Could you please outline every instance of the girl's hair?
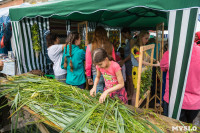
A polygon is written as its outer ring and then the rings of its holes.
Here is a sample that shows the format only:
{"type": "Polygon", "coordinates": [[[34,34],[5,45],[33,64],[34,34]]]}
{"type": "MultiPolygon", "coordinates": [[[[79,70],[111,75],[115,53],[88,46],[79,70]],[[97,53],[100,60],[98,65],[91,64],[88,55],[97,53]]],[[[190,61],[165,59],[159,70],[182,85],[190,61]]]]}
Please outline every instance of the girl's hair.
{"type": "Polygon", "coordinates": [[[47,47],[49,47],[53,45],[54,45],[54,43],[58,37],[58,35],[53,33],[51,33],[47,35],[46,38],[47,43],[47,47]]]}
{"type": "MultiPolygon", "coordinates": [[[[69,33],[68,37],[67,35],[65,50],[65,55],[67,51],[67,45],[69,45],[69,49],[70,59],[70,65],[69,63],[70,67],[70,71],[73,72],[73,66],[71,58],[72,54],[71,55],[72,51],[72,44],[75,44],[75,41],[79,39],[80,37],[79,33],[77,32],[73,32],[69,33]]],[[[67,57],[65,56],[64,68],[67,68],[67,57]]]]}
{"type": "Polygon", "coordinates": [[[142,39],[145,35],[149,35],[149,32],[147,31],[140,31],[140,33],[137,37],[137,39],[135,43],[136,44],[140,46],[144,45],[142,43],[142,39]]]}
{"type": "Polygon", "coordinates": [[[93,51],[92,56],[92,60],[94,65],[95,64],[103,61],[107,58],[106,57],[111,61],[114,59],[108,55],[106,51],[102,48],[97,48],[97,49],[93,51]]]}
{"type": "Polygon", "coordinates": [[[93,38],[92,44],[92,48],[91,52],[92,50],[92,54],[94,50],[98,48],[102,48],[105,49],[109,56],[112,56],[112,49],[113,49],[112,45],[109,40],[107,36],[107,33],[105,29],[101,26],[97,26],[94,33],[93,38]]]}

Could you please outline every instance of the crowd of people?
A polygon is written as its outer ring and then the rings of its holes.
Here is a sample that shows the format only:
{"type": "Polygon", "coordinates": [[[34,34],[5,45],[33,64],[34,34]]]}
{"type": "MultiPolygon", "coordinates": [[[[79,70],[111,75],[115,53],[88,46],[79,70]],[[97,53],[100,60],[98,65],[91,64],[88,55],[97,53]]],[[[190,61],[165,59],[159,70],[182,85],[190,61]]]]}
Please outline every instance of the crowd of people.
{"type": "MultiPolygon", "coordinates": [[[[90,85],[94,85],[90,91],[90,96],[96,96],[97,92],[101,94],[99,100],[100,104],[104,102],[107,96],[114,98],[116,95],[123,103],[127,104],[130,99],[133,106],[135,104],[136,88],[137,87],[132,78],[132,67],[137,69],[139,61],[139,47],[143,46],[148,44],[150,34],[146,31],[141,31],[134,39],[131,35],[131,31],[127,28],[123,28],[121,31],[122,36],[125,40],[125,47],[118,49],[117,53],[115,52],[116,50],[109,40],[106,30],[103,27],[97,26],[94,32],[93,39],[91,43],[87,45],[86,52],[82,49],[78,48],[81,43],[81,38],[80,34],[76,32],[72,32],[68,35],[66,40],[66,44],[60,44],[59,38],[56,34],[50,33],[46,36],[47,44],[48,55],[54,64],[53,67],[55,78],[59,81],[65,83],[69,85],[76,86],[81,89],[86,89],[86,81],[90,85]],[[130,51],[134,47],[138,47],[133,52],[130,51]]],[[[180,118],[180,120],[186,122],[190,123],[194,120],[198,113],[200,109],[200,75],[199,77],[200,69],[200,53],[200,32],[196,32],[195,37],[191,58],[186,86],[180,118]]],[[[168,116],[169,94],[169,51],[167,50],[164,54],[160,62],[156,61],[154,57],[154,62],[153,67],[161,67],[161,70],[167,73],[166,76],[166,82],[164,98],[164,115],[168,116]]],[[[150,66],[151,64],[143,60],[143,66],[150,66]]],[[[4,62],[0,61],[0,72],[3,68],[3,63],[4,62]]]]}
{"type": "MultiPolygon", "coordinates": [[[[135,51],[134,57],[130,50],[134,46],[138,47],[146,45],[149,39],[149,33],[146,31],[141,31],[139,35],[135,39],[131,36],[131,32],[129,28],[124,28],[120,31],[125,41],[125,45],[117,55],[116,50],[109,40],[106,30],[102,26],[98,26],[95,30],[93,35],[93,39],[91,43],[87,45],[86,52],[82,49],[78,48],[81,42],[81,36],[76,32],[71,32],[68,36],[66,40],[66,44],[59,44],[59,38],[54,34],[50,34],[46,36],[47,42],[49,59],[50,58],[54,64],[53,68],[56,79],[69,85],[76,86],[79,88],[84,89],[87,81],[89,85],[93,85],[93,87],[90,91],[91,96],[95,96],[98,92],[103,94],[100,98],[100,102],[104,101],[107,95],[110,95],[110,97],[114,97],[116,94],[124,103],[128,103],[128,100],[132,100],[131,104],[134,105],[135,103],[136,92],[134,91],[137,86],[133,84],[132,73],[132,66],[138,67],[139,57],[139,51],[135,51]]],[[[150,63],[143,61],[143,65],[147,66],[151,64],[150,63]]],[[[153,64],[155,67],[159,66],[159,62],[155,63],[157,64],[153,64]]]]}
{"type": "MultiPolygon", "coordinates": [[[[128,28],[124,28],[120,31],[125,41],[124,48],[119,48],[117,53],[114,46],[110,42],[106,31],[102,26],[97,26],[94,32],[93,39],[91,43],[87,45],[86,52],[79,48],[81,37],[77,32],[73,32],[68,35],[66,43],[67,44],[59,45],[59,41],[57,37],[53,34],[49,34],[47,37],[48,50],[48,54],[50,58],[54,64],[54,72],[57,80],[64,82],[69,85],[76,86],[82,89],[86,88],[86,81],[90,85],[94,85],[90,91],[90,95],[94,97],[97,93],[101,93],[99,100],[100,104],[104,102],[106,97],[109,96],[112,98],[117,95],[120,100],[124,103],[127,104],[130,99],[133,106],[135,102],[137,82],[134,82],[132,78],[132,68],[137,69],[139,64],[139,47],[152,43],[153,38],[149,39],[150,35],[148,31],[141,31],[134,39],[131,32],[128,28]],[[133,47],[138,47],[132,53],[131,50],[133,47]]],[[[186,88],[184,96],[183,104],[180,119],[185,122],[191,123],[197,115],[199,111],[200,107],[200,82],[197,82],[200,80],[200,76],[198,76],[198,72],[200,72],[200,68],[198,68],[200,55],[199,56],[200,50],[200,32],[196,32],[195,37],[190,66],[186,88]]],[[[166,84],[164,98],[164,115],[168,116],[169,92],[169,51],[167,50],[164,54],[160,62],[156,61],[155,54],[154,56],[154,62],[153,67],[160,67],[165,72],[167,72],[166,77],[166,84]]],[[[144,60],[142,62],[143,66],[148,66],[152,65],[144,60]]]]}

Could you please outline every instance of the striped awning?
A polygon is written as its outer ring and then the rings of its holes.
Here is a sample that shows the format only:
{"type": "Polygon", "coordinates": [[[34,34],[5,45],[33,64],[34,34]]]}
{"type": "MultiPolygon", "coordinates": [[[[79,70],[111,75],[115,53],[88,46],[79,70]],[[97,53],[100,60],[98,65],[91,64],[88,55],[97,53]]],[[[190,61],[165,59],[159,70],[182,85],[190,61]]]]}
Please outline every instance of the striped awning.
{"type": "Polygon", "coordinates": [[[169,117],[176,118],[174,119],[179,119],[181,111],[186,85],[189,67],[191,54],[192,52],[192,48],[195,32],[195,24],[196,26],[198,16],[199,8],[193,8],[189,9],[179,10],[174,10],[170,11],[169,16],[168,30],[169,34],[169,67],[169,99],[170,97],[169,106],[169,117]]]}
{"type": "Polygon", "coordinates": [[[28,72],[32,70],[41,70],[44,72],[46,72],[46,57],[44,47],[44,40],[43,35],[44,37],[44,31],[49,30],[49,20],[48,18],[44,18],[38,17],[33,19],[25,18],[20,21],[13,21],[11,22],[13,31],[12,34],[12,45],[14,49],[14,52],[16,57],[18,70],[18,74],[24,73],[28,72]],[[34,23],[38,24],[39,28],[40,46],[41,44],[42,50],[41,52],[40,52],[38,57],[37,57],[35,52],[33,49],[31,35],[31,27],[34,23]]]}

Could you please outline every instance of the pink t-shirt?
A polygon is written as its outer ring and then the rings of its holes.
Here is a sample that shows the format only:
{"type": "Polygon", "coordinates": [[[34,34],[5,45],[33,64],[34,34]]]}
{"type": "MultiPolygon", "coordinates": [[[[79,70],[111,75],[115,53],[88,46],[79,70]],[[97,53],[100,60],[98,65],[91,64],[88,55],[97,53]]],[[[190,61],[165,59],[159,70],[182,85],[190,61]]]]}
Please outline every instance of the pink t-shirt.
{"type": "MultiPolygon", "coordinates": [[[[117,76],[116,75],[116,71],[117,73],[120,69],[121,71],[121,68],[119,64],[113,61],[111,61],[111,63],[108,69],[98,68],[100,67],[96,66],[96,69],[101,72],[104,78],[105,84],[104,92],[107,89],[111,88],[116,85],[118,84],[117,76]]],[[[113,98],[117,95],[120,100],[126,104],[127,104],[128,100],[126,91],[124,87],[120,89],[110,93],[110,97],[113,98]]]]}
{"type": "Polygon", "coordinates": [[[111,61],[110,67],[108,69],[100,68],[97,66],[96,65],[96,69],[100,71],[102,74],[104,78],[106,88],[108,88],[108,89],[118,84],[117,76],[116,75],[116,71],[117,73],[120,69],[121,71],[121,68],[119,64],[113,61],[111,61]]]}
{"type": "MultiPolygon", "coordinates": [[[[200,108],[200,71],[200,51],[200,47],[195,44],[193,44],[193,48],[191,58],[189,70],[187,80],[186,87],[183,100],[182,109],[191,110],[199,110],[200,108]]],[[[166,82],[166,87],[165,92],[164,99],[168,104],[169,102],[169,51],[165,52],[167,53],[164,53],[163,57],[160,63],[161,68],[163,71],[167,71],[166,82]]]]}

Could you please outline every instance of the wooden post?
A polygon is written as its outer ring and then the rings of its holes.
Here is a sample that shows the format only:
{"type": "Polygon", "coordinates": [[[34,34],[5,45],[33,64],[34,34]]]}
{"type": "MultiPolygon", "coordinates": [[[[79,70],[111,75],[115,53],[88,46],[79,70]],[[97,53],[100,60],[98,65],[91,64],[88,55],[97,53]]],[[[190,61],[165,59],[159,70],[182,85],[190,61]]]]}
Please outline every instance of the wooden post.
{"type": "MultiPolygon", "coordinates": [[[[161,46],[160,59],[161,60],[163,55],[164,45],[164,23],[162,23],[162,39],[161,46]]],[[[162,105],[162,87],[163,79],[162,81],[163,73],[161,70],[161,74],[160,85],[160,107],[159,105],[160,109],[160,113],[161,115],[162,105]]]]}
{"type": "Polygon", "coordinates": [[[142,62],[141,64],[143,57],[143,47],[140,47],[139,60],[138,74],[137,88],[136,92],[136,96],[135,107],[139,107],[139,103],[140,89],[141,76],[142,68],[142,62]]]}
{"type": "MultiPolygon", "coordinates": [[[[160,102],[159,107],[159,111],[161,114],[162,110],[161,104],[162,102],[162,76],[163,74],[161,70],[159,69],[161,68],[156,68],[156,77],[155,89],[155,93],[150,99],[150,101],[154,99],[155,97],[154,110],[158,110],[156,104],[157,106],[157,98],[160,102]],[[158,79],[160,79],[160,96],[158,96],[158,79]],[[158,75],[159,73],[158,74],[157,71],[160,71],[160,78],[158,75]]],[[[160,61],[161,57],[162,59],[164,44],[164,23],[161,23],[157,25],[156,28],[156,35],[157,33],[156,38],[156,60],[159,61],[160,61]],[[161,28],[162,34],[162,40],[160,44],[161,48],[160,47],[160,52],[158,52],[158,30],[160,30],[161,28]],[[159,54],[159,58],[158,56],[159,54]]]]}
{"type": "MultiPolygon", "coordinates": [[[[154,104],[154,109],[156,109],[157,97],[156,98],[157,94],[158,81],[157,78],[158,80],[157,71],[158,68],[156,68],[156,80],[155,87],[156,85],[155,89],[155,93],[153,97],[155,97],[154,104]]],[[[156,28],[156,59],[158,62],[158,25],[156,28]]]]}

